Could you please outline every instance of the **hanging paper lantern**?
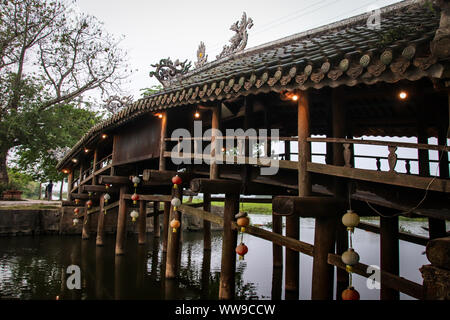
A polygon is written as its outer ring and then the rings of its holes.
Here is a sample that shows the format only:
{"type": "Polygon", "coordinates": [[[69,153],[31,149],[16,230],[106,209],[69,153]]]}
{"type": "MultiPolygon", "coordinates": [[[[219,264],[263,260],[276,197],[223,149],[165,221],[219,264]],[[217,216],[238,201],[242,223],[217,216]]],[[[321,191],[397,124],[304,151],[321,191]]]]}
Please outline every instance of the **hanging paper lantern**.
{"type": "Polygon", "coordinates": [[[130,213],[131,219],[132,217],[132,222],[135,222],[139,215],[139,213],[135,210],[134,210],[130,213]]]}
{"type": "Polygon", "coordinates": [[[133,204],[136,204],[139,199],[139,195],[135,193],[131,196],[132,201],[133,199],[133,204]]]}
{"type": "Polygon", "coordinates": [[[349,248],[347,251],[342,254],[341,258],[343,262],[347,265],[352,266],[358,263],[359,261],[359,257],[358,253],[355,252],[353,248],[349,248]]]}
{"type": "Polygon", "coordinates": [[[350,287],[348,288],[342,292],[341,296],[342,298],[342,300],[360,300],[360,296],[357,290],[356,290],[352,287],[350,287]]]}
{"type": "Polygon", "coordinates": [[[104,195],[104,199],[105,203],[109,203],[108,202],[111,198],[111,196],[107,193],[105,194],[104,195]]]}
{"type": "Polygon", "coordinates": [[[243,260],[245,255],[248,251],[248,247],[243,243],[241,242],[236,248],[235,250],[236,252],[239,256],[239,260],[243,260]]]}
{"type": "Polygon", "coordinates": [[[73,221],[73,225],[75,226],[79,223],[79,219],[78,218],[74,218],[73,221]]]}
{"type": "Polygon", "coordinates": [[[178,210],[177,209],[181,204],[181,200],[179,198],[175,197],[171,200],[171,204],[174,208],[174,210],[178,210]]]}
{"type": "Polygon", "coordinates": [[[174,233],[176,233],[178,228],[181,226],[179,225],[181,225],[179,220],[175,219],[173,219],[170,223],[170,227],[171,227],[174,233]]]}
{"type": "Polygon", "coordinates": [[[347,213],[344,214],[342,218],[342,223],[346,226],[349,231],[353,231],[355,226],[356,227],[359,224],[360,220],[360,216],[351,210],[348,210],[347,213]]]}
{"type": "Polygon", "coordinates": [[[111,186],[111,184],[105,184],[105,189],[108,190],[111,186]]]}
{"type": "Polygon", "coordinates": [[[133,184],[134,182],[134,187],[136,188],[140,182],[140,178],[138,176],[134,176],[132,179],[133,184]]]}
{"type": "Polygon", "coordinates": [[[241,228],[241,232],[245,232],[246,231],[246,227],[248,226],[250,221],[248,217],[249,216],[245,216],[237,219],[237,225],[241,228]]]}
{"type": "Polygon", "coordinates": [[[75,204],[79,204],[80,203],[80,199],[75,199],[75,204]]]}
{"type": "Polygon", "coordinates": [[[74,211],[74,212],[76,216],[79,212],[79,208],[75,208],[74,211]]]}
{"type": "Polygon", "coordinates": [[[92,204],[93,204],[92,200],[89,199],[86,203],[86,205],[89,207],[87,208],[91,208],[92,204]]]}
{"type": "Polygon", "coordinates": [[[178,188],[178,184],[179,186],[182,182],[182,179],[177,175],[173,177],[172,180],[173,185],[174,183],[174,188],[178,188]]]}

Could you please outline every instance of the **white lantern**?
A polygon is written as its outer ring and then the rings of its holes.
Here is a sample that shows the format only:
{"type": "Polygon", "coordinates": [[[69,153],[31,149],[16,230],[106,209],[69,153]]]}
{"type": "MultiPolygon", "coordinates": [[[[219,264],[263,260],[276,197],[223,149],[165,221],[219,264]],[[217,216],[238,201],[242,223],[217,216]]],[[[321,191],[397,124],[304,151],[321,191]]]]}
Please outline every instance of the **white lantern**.
{"type": "Polygon", "coordinates": [[[104,196],[105,203],[106,202],[108,202],[111,198],[111,197],[107,192],[104,196]]]}
{"type": "Polygon", "coordinates": [[[79,223],[79,219],[75,218],[73,220],[73,225],[75,226],[79,223]]]}
{"type": "Polygon", "coordinates": [[[140,182],[140,178],[138,176],[134,176],[132,179],[133,184],[134,182],[134,187],[138,187],[137,186],[140,182]]]}
{"type": "Polygon", "coordinates": [[[359,262],[359,257],[358,253],[355,252],[354,249],[351,248],[342,254],[341,258],[344,263],[351,266],[354,265],[359,262]]]}
{"type": "Polygon", "coordinates": [[[133,222],[135,222],[139,215],[139,213],[135,210],[133,210],[130,214],[131,217],[133,222]]]}
{"type": "Polygon", "coordinates": [[[351,210],[348,210],[347,213],[344,214],[342,218],[342,222],[345,226],[351,230],[359,224],[360,220],[360,216],[351,210]]]}
{"type": "Polygon", "coordinates": [[[175,197],[175,199],[174,197],[171,201],[171,205],[175,208],[179,207],[181,205],[181,201],[180,199],[175,197]]]}

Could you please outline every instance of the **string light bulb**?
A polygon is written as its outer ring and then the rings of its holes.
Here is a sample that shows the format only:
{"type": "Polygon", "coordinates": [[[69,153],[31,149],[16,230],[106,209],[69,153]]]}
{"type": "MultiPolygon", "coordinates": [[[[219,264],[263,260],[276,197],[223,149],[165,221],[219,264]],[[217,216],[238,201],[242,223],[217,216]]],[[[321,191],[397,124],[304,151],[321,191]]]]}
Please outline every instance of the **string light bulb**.
{"type": "Polygon", "coordinates": [[[197,110],[194,114],[194,116],[196,119],[200,118],[200,114],[197,110]]]}
{"type": "Polygon", "coordinates": [[[403,100],[407,99],[408,95],[409,94],[405,91],[401,91],[398,96],[399,96],[400,99],[403,100]]]}
{"type": "Polygon", "coordinates": [[[107,134],[103,133],[101,137],[103,138],[101,139],[106,139],[108,137],[107,134]]]}
{"type": "Polygon", "coordinates": [[[291,99],[294,101],[298,101],[298,97],[299,99],[298,95],[293,95],[291,99]]]}

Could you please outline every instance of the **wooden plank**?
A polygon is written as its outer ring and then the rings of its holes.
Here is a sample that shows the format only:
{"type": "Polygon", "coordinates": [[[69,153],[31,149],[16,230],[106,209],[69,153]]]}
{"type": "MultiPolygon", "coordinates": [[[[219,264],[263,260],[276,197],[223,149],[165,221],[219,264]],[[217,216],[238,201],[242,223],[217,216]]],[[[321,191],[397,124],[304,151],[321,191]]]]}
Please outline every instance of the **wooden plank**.
{"type": "Polygon", "coordinates": [[[89,198],[94,199],[98,199],[99,197],[99,195],[97,194],[92,194],[90,198],[87,193],[71,193],[71,196],[73,199],[88,200],[89,198]]]}
{"type": "Polygon", "coordinates": [[[311,172],[347,178],[380,183],[426,190],[428,188],[430,189],[428,190],[450,193],[450,180],[446,180],[437,178],[432,178],[415,176],[404,174],[385,172],[337,166],[314,163],[308,162],[308,171],[311,172]],[[434,179],[432,183],[430,181],[434,179]]]}
{"type": "MultiPolygon", "coordinates": [[[[401,240],[413,243],[420,245],[426,246],[429,240],[427,237],[420,236],[405,232],[399,232],[398,236],[399,240],[401,240]]],[[[380,229],[379,226],[373,224],[362,222],[360,222],[358,226],[356,228],[367,231],[375,233],[380,233],[380,229]]]]}
{"type": "Polygon", "coordinates": [[[179,175],[183,182],[183,184],[189,184],[189,183],[192,178],[192,174],[190,173],[182,172],[178,173],[177,171],[162,171],[150,169],[145,169],[143,172],[143,182],[151,182],[156,184],[161,183],[172,185],[172,179],[175,175],[179,175]]]}
{"type": "MultiPolygon", "coordinates": [[[[272,198],[240,198],[240,203],[272,203],[272,198]]],[[[211,202],[224,202],[225,198],[223,197],[211,197],[211,202]]]]}
{"type": "Polygon", "coordinates": [[[82,192],[92,192],[107,193],[118,193],[119,191],[120,190],[116,187],[114,187],[114,186],[107,189],[106,190],[106,186],[102,185],[82,185],[81,188],[82,192]]]}
{"type": "Polygon", "coordinates": [[[130,184],[132,183],[130,179],[130,177],[120,176],[112,176],[100,175],[99,178],[99,184],[111,184],[116,185],[130,184]]]}
{"type": "Polygon", "coordinates": [[[273,198],[272,205],[272,209],[276,214],[288,216],[290,215],[294,215],[302,217],[318,217],[341,216],[347,205],[346,201],[332,197],[318,196],[308,196],[304,197],[290,196],[277,196],[273,198]]]}
{"type": "MultiPolygon", "coordinates": [[[[397,290],[408,295],[417,299],[423,299],[423,286],[412,281],[406,279],[402,277],[394,275],[385,271],[380,270],[380,275],[381,279],[387,287],[397,290]]],[[[340,255],[332,254],[328,254],[328,263],[337,267],[338,268],[345,270],[346,266],[342,261],[340,255]]],[[[362,276],[367,278],[373,275],[372,273],[367,273],[368,265],[359,263],[352,267],[354,273],[362,276]]]]}
{"type": "Polygon", "coordinates": [[[178,208],[182,213],[196,216],[201,219],[209,221],[223,227],[223,218],[217,215],[200,209],[194,208],[188,205],[184,204],[183,204],[178,208]]]}
{"type": "MultiPolygon", "coordinates": [[[[139,200],[162,202],[170,202],[171,200],[171,196],[167,195],[145,195],[139,194],[139,200]]],[[[124,194],[124,199],[131,200],[132,194],[124,194]]]]}
{"type": "Polygon", "coordinates": [[[241,189],[241,182],[237,181],[229,180],[223,180],[219,179],[215,180],[202,178],[197,178],[192,180],[190,185],[190,189],[195,192],[210,193],[210,194],[215,193],[213,194],[224,193],[235,193],[233,192],[239,193],[241,189]]]}
{"type": "MultiPolygon", "coordinates": [[[[109,210],[119,206],[119,201],[117,201],[115,202],[110,204],[104,207],[104,209],[109,210]]],[[[89,210],[88,209],[88,214],[95,214],[95,213],[99,212],[100,208],[101,207],[94,207],[89,210]]]]}

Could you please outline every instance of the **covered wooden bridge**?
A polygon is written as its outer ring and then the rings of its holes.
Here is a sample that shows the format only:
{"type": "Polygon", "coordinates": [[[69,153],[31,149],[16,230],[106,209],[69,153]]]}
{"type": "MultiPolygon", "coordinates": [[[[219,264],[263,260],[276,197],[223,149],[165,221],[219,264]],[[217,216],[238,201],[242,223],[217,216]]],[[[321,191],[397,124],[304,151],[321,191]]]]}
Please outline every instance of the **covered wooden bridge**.
{"type": "MultiPolygon", "coordinates": [[[[299,252],[313,256],[312,299],[333,299],[333,285],[337,285],[337,300],[348,285],[349,272],[368,277],[367,266],[361,262],[344,263],[340,256],[349,249],[346,227],[341,222],[342,215],[350,208],[361,216],[380,215],[380,226],[359,223],[357,227],[380,234],[381,280],[380,299],[399,299],[399,291],[419,299],[449,298],[449,260],[445,221],[450,219],[449,202],[450,184],[447,140],[449,136],[450,36],[449,1],[441,1],[430,6],[429,1],[404,1],[380,10],[381,24],[377,27],[367,25],[369,13],[298,34],[254,48],[244,50],[250,20],[244,15],[237,33],[240,43],[232,42],[214,62],[207,62],[201,45],[195,70],[188,71],[185,63],[174,63],[167,59],[161,60],[154,75],[164,84],[164,90],[134,103],[90,130],[71,150],[58,165],[58,169],[68,174],[69,198],[64,204],[63,213],[72,220],[76,208],[78,219],[82,219],[82,238],[87,239],[96,231],[98,246],[103,244],[105,220],[110,219],[116,227],[116,254],[124,254],[124,241],[131,222],[130,210],[138,210],[139,244],[145,243],[146,218],[153,217],[155,226],[162,226],[163,248],[167,253],[165,278],[176,278],[181,232],[174,232],[170,224],[173,219],[180,221],[181,214],[194,215],[204,220],[204,250],[210,250],[210,222],[223,226],[222,266],[219,299],[234,298],[234,279],[238,226],[236,222],[241,195],[270,195],[273,208],[273,230],[269,231],[252,226],[245,228],[247,233],[273,242],[273,267],[285,269],[286,298],[299,299],[299,252]],[[399,239],[427,246],[427,255],[431,264],[421,268],[424,284],[415,283],[399,276],[399,239]],[[411,217],[427,217],[429,222],[429,238],[399,232],[398,219],[401,215],[411,217]],[[299,241],[299,217],[315,217],[315,238],[312,244],[299,241]],[[210,212],[211,194],[225,194],[224,218],[210,212]],[[172,199],[195,194],[203,194],[203,204],[171,206],[172,199]],[[417,143],[393,141],[385,137],[416,137],[417,143]],[[358,151],[361,146],[369,146],[378,153],[367,155],[358,151]],[[416,157],[400,157],[396,151],[406,149],[416,157]],[[178,174],[182,181],[175,189],[172,178],[178,174]],[[153,202],[155,210],[147,215],[147,202],[153,202]],[[286,220],[286,234],[282,234],[283,215],[286,220]],[[264,169],[275,169],[275,174],[263,174],[264,169]],[[268,130],[268,137],[261,137],[262,128],[268,130]],[[438,153],[437,160],[430,159],[431,152],[438,153]],[[436,138],[437,144],[429,144],[429,138],[436,138]],[[313,151],[320,144],[323,152],[313,151]],[[283,259],[282,246],[287,248],[283,259]]],[[[160,237],[160,228],[155,227],[154,237],[160,237]]]]}

